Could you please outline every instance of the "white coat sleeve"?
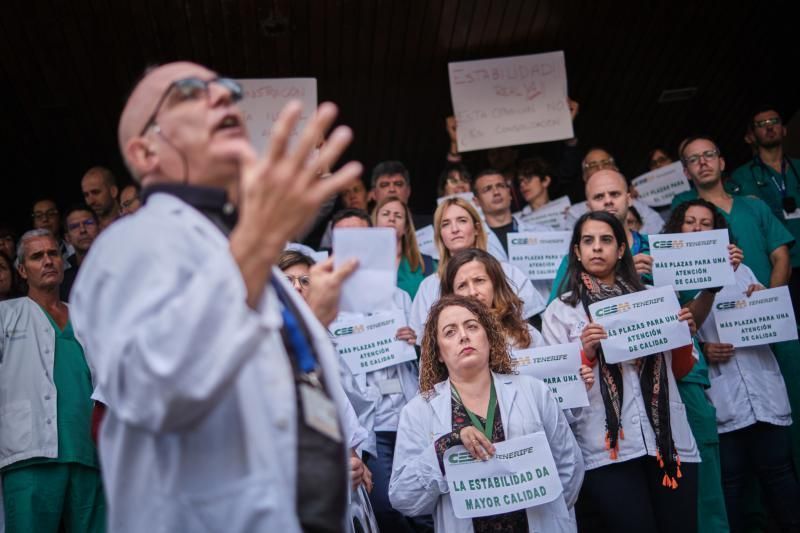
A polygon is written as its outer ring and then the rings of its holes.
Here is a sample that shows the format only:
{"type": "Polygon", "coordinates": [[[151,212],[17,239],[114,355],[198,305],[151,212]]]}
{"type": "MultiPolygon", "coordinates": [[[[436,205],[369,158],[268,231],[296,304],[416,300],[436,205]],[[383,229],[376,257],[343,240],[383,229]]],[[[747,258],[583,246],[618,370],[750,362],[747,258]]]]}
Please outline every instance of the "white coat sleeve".
{"type": "Polygon", "coordinates": [[[567,316],[568,306],[556,298],[549,304],[542,317],[542,333],[546,343],[550,345],[570,343],[569,333],[574,324],[569,323],[569,316],[567,316]]]}
{"type": "Polygon", "coordinates": [[[538,383],[536,387],[537,403],[540,407],[543,426],[548,440],[563,488],[563,495],[568,507],[572,507],[577,500],[584,477],[584,465],[582,453],[565,416],[548,386],[538,383]]]}
{"type": "Polygon", "coordinates": [[[635,198],[632,203],[642,218],[642,226],[641,233],[648,234],[657,234],[661,232],[664,226],[665,222],[663,218],[659,213],[642,201],[635,198]]]}
{"type": "Polygon", "coordinates": [[[340,383],[347,399],[348,406],[348,410],[352,409],[355,416],[358,429],[363,430],[365,434],[363,439],[359,443],[360,449],[369,453],[374,456],[377,456],[377,449],[374,431],[374,422],[377,409],[377,401],[369,396],[365,390],[360,386],[352,373],[342,358],[337,356],[339,372],[340,383]]]}
{"type": "MultiPolygon", "coordinates": [[[[280,309],[259,313],[246,306],[246,289],[238,268],[224,243],[212,253],[198,253],[194,233],[159,226],[154,222],[133,231],[115,231],[113,227],[95,243],[79,273],[72,293],[70,314],[76,332],[84,341],[102,396],[116,415],[127,423],[154,431],[170,431],[190,426],[212,409],[235,381],[242,365],[255,355],[266,355],[258,348],[271,336],[279,343],[280,309]]],[[[118,229],[133,229],[129,223],[118,229]]],[[[208,251],[208,241],[204,239],[202,243],[208,251]]]]}
{"type": "Polygon", "coordinates": [[[405,516],[418,516],[432,514],[437,503],[442,494],[448,491],[447,483],[440,469],[433,439],[430,434],[430,420],[435,414],[422,396],[418,396],[403,408],[401,412],[394,455],[392,473],[389,485],[389,498],[393,508],[405,516]]]}
{"type": "Polygon", "coordinates": [[[420,285],[413,301],[408,316],[408,325],[414,330],[417,335],[417,344],[421,346],[422,337],[424,333],[424,328],[430,308],[438,297],[439,285],[435,279],[431,279],[432,276],[437,276],[438,274],[434,273],[430,276],[426,277],[420,285]]]}
{"type": "Polygon", "coordinates": [[[546,301],[538,291],[534,287],[530,279],[517,267],[509,263],[501,263],[511,287],[523,302],[523,314],[525,319],[543,312],[546,306],[546,301]]]}

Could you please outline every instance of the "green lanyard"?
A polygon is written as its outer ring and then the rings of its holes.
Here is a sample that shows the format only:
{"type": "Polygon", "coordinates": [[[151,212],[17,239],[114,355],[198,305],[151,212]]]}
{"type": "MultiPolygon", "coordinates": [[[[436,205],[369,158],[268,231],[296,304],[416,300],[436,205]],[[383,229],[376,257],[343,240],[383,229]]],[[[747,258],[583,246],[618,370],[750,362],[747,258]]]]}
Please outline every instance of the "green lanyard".
{"type": "Polygon", "coordinates": [[[453,397],[457,399],[464,407],[473,425],[487,437],[491,443],[492,437],[495,413],[497,401],[495,387],[492,379],[491,386],[490,395],[485,428],[481,423],[476,415],[464,405],[458,392],[453,384],[451,382],[451,389],[453,397]]]}

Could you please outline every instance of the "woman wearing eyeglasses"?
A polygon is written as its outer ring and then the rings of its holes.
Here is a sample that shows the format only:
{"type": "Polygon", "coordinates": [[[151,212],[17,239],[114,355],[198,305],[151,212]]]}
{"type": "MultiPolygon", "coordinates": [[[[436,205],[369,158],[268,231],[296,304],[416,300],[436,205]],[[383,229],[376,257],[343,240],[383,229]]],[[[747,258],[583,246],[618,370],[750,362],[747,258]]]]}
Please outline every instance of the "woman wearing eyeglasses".
{"type": "Polygon", "coordinates": [[[396,458],[388,493],[394,507],[409,516],[434,513],[436,531],[449,533],[501,531],[506,532],[575,532],[577,527],[569,511],[576,498],[583,474],[581,454],[564,416],[547,386],[542,382],[528,376],[514,375],[505,335],[492,313],[476,299],[455,295],[441,297],[432,308],[423,339],[420,378],[420,394],[403,409],[398,430],[396,458]],[[561,496],[549,503],[510,513],[470,519],[459,519],[454,514],[443,462],[444,453],[453,446],[463,445],[475,459],[488,459],[496,452],[493,444],[543,430],[549,444],[563,489],[561,496]]]}
{"type": "MultiPolygon", "coordinates": [[[[590,405],[582,409],[572,427],[583,454],[586,472],[578,506],[578,518],[583,531],[608,531],[689,532],[697,530],[697,464],[699,455],[676,384],[676,379],[688,373],[694,363],[692,345],[617,364],[606,363],[600,341],[607,337],[603,327],[591,321],[588,314],[588,305],[605,299],[645,290],[635,270],[624,229],[615,216],[605,212],[591,212],[582,216],[576,224],[571,241],[567,278],[568,290],[548,306],[543,319],[543,336],[549,344],[580,342],[583,347],[583,357],[593,367],[596,385],[588,391],[590,405]]],[[[681,309],[678,319],[691,321],[691,312],[681,309]]]]}
{"type": "Polygon", "coordinates": [[[465,165],[458,163],[451,163],[443,170],[438,179],[437,186],[437,193],[439,197],[449,196],[460,193],[472,192],[472,180],[471,175],[465,165]]]}
{"type": "MultiPolygon", "coordinates": [[[[443,201],[438,207],[434,215],[434,239],[440,256],[438,270],[423,280],[414,299],[409,319],[410,326],[416,331],[422,331],[428,315],[428,311],[435,301],[439,298],[441,279],[445,274],[448,262],[454,253],[469,248],[487,249],[487,235],[483,223],[474,207],[468,202],[456,196],[443,201]]],[[[544,300],[534,288],[531,282],[521,270],[504,261],[501,265],[510,287],[523,303],[523,318],[528,318],[540,312],[545,306],[544,300]]]]}
{"type": "MultiPolygon", "coordinates": [[[[746,497],[750,496],[748,487],[755,474],[765,496],[763,500],[781,531],[797,530],[800,525],[800,488],[793,471],[789,425],[793,422],[785,382],[769,344],[739,348],[720,342],[716,328],[713,302],[737,299],[763,289],[750,268],[741,263],[741,253],[737,247],[739,261],[733,262],[736,284],[724,287],[714,295],[706,291],[700,293],[694,301],[707,299],[710,312],[700,326],[698,333],[708,365],[710,386],[704,391],[716,410],[716,428],[719,434],[718,447],[725,504],[730,530],[735,533],[745,530],[746,497]]],[[[725,219],[709,201],[695,199],[679,205],[665,227],[665,232],[676,233],[728,229],[725,219]]],[[[800,345],[795,341],[795,351],[800,354],[800,345]]],[[[681,294],[687,298],[693,294],[681,294]]]]}

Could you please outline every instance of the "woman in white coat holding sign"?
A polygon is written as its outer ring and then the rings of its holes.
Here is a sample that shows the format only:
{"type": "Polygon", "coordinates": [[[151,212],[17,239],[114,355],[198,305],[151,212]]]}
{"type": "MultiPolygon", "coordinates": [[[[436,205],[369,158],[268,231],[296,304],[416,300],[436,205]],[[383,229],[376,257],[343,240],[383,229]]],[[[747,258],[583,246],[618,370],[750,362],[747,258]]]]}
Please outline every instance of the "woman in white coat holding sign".
{"type": "Polygon", "coordinates": [[[442,297],[432,308],[423,339],[420,379],[420,394],[405,407],[401,414],[389,495],[394,508],[409,516],[435,514],[435,530],[450,533],[490,531],[525,532],[531,531],[574,532],[577,526],[569,511],[578,494],[583,475],[581,453],[563,414],[547,386],[540,381],[528,376],[514,375],[505,335],[490,311],[476,299],[454,295],[442,297]],[[495,452],[494,443],[532,434],[542,431],[548,441],[563,492],[554,500],[522,510],[478,518],[462,519],[456,517],[443,462],[445,451],[454,446],[463,445],[474,459],[488,460],[495,452]]]}
{"type": "MultiPolygon", "coordinates": [[[[699,454],[674,380],[688,373],[694,363],[692,345],[617,364],[606,364],[600,341],[607,337],[603,327],[588,318],[588,307],[591,303],[645,289],[634,268],[624,229],[615,216],[605,212],[592,212],[584,215],[577,221],[571,240],[566,292],[548,306],[543,319],[543,333],[546,341],[552,344],[582,342],[584,362],[593,367],[596,385],[588,391],[590,406],[583,408],[573,425],[573,431],[583,453],[586,474],[577,509],[578,518],[582,531],[612,531],[689,532],[697,530],[697,465],[699,454]]],[[[678,320],[691,320],[691,313],[682,309],[678,320]]]]}
{"type": "MultiPolygon", "coordinates": [[[[422,331],[428,316],[429,309],[439,297],[441,280],[445,273],[448,262],[454,253],[469,248],[487,249],[487,233],[478,213],[470,203],[460,198],[449,198],[441,203],[434,214],[434,240],[440,255],[438,271],[429,276],[422,282],[414,299],[409,319],[409,326],[416,331],[422,331]]],[[[545,301],[522,270],[504,261],[501,265],[510,286],[523,304],[523,318],[529,318],[541,312],[545,307],[545,301]]]]}

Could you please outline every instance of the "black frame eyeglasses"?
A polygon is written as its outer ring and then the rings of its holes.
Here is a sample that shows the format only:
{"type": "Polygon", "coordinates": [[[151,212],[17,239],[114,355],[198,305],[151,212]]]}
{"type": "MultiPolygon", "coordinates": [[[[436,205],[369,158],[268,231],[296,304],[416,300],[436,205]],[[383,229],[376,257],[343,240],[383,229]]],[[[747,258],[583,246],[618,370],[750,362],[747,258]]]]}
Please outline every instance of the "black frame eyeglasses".
{"type": "Polygon", "coordinates": [[[168,97],[176,90],[178,91],[178,99],[181,101],[195,100],[201,97],[208,98],[210,84],[215,83],[219,84],[230,93],[230,97],[233,102],[241,101],[244,95],[243,89],[237,81],[231,78],[223,77],[218,77],[206,80],[196,77],[188,77],[174,81],[168,86],[159,99],[157,104],[153,112],[150,116],[138,136],[143,136],[149,128],[156,124],[156,118],[161,107],[168,97]]]}

